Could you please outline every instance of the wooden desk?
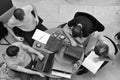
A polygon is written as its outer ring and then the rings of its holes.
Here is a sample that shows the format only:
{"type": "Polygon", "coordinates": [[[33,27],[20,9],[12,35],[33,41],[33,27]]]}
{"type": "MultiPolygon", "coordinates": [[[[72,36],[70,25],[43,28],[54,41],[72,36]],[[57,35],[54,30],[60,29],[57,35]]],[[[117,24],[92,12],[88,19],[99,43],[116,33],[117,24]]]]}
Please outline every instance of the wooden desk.
{"type": "MultiPolygon", "coordinates": [[[[64,53],[63,52],[65,49],[65,47],[62,47],[61,50],[58,50],[60,51],[55,54],[55,62],[59,63],[64,66],[59,67],[61,68],[64,70],[67,70],[72,73],[73,64],[73,60],[69,58],[64,57],[64,53]]],[[[45,46],[45,44],[43,44],[37,41],[35,41],[33,45],[33,48],[37,49],[36,50],[44,52],[50,54],[48,53],[52,53],[52,52],[44,48],[45,46]],[[35,46],[38,44],[42,45],[39,47],[35,46]]],[[[52,28],[54,29],[50,29],[46,31],[47,33],[51,34],[55,32],[61,32],[62,34],[62,30],[58,28],[52,28]]],[[[49,74],[51,78],[51,76],[53,77],[57,77],[55,76],[50,75],[52,74],[49,74]]],[[[58,67],[60,66],[56,66],[58,67]]],[[[64,33],[63,34],[64,36],[64,33]]],[[[67,41],[67,40],[66,39],[66,41],[67,41]]]]}

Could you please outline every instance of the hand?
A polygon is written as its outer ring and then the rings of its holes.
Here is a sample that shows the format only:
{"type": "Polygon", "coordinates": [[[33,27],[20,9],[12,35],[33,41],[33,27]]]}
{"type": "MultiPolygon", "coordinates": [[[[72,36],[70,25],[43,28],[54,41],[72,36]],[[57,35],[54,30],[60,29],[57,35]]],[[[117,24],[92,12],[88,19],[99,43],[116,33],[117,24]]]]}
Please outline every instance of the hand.
{"type": "Polygon", "coordinates": [[[22,37],[14,37],[19,41],[24,41],[24,38],[22,37]]]}
{"type": "Polygon", "coordinates": [[[43,61],[44,55],[39,53],[38,57],[41,61],[42,59],[43,61]]]}
{"type": "Polygon", "coordinates": [[[78,45],[75,41],[71,41],[71,45],[76,47],[78,45]]]}
{"type": "Polygon", "coordinates": [[[45,76],[43,73],[39,72],[36,74],[42,77],[46,77],[45,76]]]}
{"type": "Polygon", "coordinates": [[[73,68],[72,73],[76,73],[80,67],[82,63],[82,62],[83,61],[79,60],[74,64],[73,68]]]}
{"type": "Polygon", "coordinates": [[[94,58],[94,62],[97,62],[101,60],[97,57],[98,58],[94,58]]]}

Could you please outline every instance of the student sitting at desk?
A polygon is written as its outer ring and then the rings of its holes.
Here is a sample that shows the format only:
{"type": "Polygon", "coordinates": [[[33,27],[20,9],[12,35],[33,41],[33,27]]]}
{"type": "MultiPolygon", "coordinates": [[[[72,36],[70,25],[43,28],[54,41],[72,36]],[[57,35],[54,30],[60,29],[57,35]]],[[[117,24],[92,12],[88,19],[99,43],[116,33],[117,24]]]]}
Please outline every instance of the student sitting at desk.
{"type": "Polygon", "coordinates": [[[116,59],[115,55],[116,55],[118,51],[117,47],[113,41],[109,37],[101,35],[102,34],[97,34],[97,32],[95,36],[94,34],[89,41],[87,46],[85,50],[86,55],[85,53],[85,55],[86,57],[82,64],[82,65],[86,67],[87,68],[82,69],[84,70],[88,70],[87,69],[91,71],[93,71],[93,73],[95,73],[107,63],[110,61],[114,62],[116,59]],[[90,65],[90,62],[88,61],[93,61],[91,63],[91,67],[93,62],[97,67],[98,68],[93,68],[96,70],[92,70],[92,68],[87,65],[89,64],[85,64],[89,62],[90,65]],[[104,61],[104,63],[97,64],[98,61],[104,61]],[[94,53],[96,54],[93,54],[94,53]]]}
{"type": "Polygon", "coordinates": [[[63,28],[63,30],[67,37],[68,37],[70,41],[72,46],[78,46],[78,44],[83,45],[85,47],[87,44],[87,40],[88,42],[87,38],[93,33],[97,31],[100,32],[104,31],[104,26],[100,23],[91,15],[87,13],[81,12],[77,12],[72,20],[69,21],[63,28]]]}
{"type": "Polygon", "coordinates": [[[31,46],[33,45],[34,39],[33,41],[32,37],[36,29],[39,29],[43,31],[47,30],[47,28],[43,25],[42,24],[43,20],[39,17],[36,9],[34,5],[27,5],[21,8],[16,8],[13,13],[13,16],[7,21],[9,22],[4,25],[15,39],[19,41],[24,41],[24,40],[31,46]]]}
{"type": "MultiPolygon", "coordinates": [[[[86,48],[90,38],[92,37],[90,36],[93,36],[95,32],[98,32],[96,31],[100,32],[104,31],[105,27],[95,18],[91,15],[87,13],[81,12],[77,12],[72,20],[71,20],[66,24],[64,25],[63,30],[66,35],[70,41],[72,46],[81,46],[85,49],[86,48]]],[[[84,70],[84,68],[82,65],[81,68],[79,72],[76,74],[80,75],[84,73],[88,72],[88,70],[84,70]]],[[[79,61],[78,62],[79,64],[79,61]]],[[[80,62],[81,64],[81,61],[80,62]]]]}
{"type": "Polygon", "coordinates": [[[100,41],[100,39],[96,44],[94,48],[90,50],[93,51],[94,51],[96,55],[100,56],[96,58],[95,57],[95,62],[100,61],[114,61],[115,59],[115,54],[111,53],[109,49],[110,49],[108,43],[104,41],[100,41]]]}
{"type": "Polygon", "coordinates": [[[31,54],[33,53],[37,55],[42,60],[44,58],[43,54],[42,54],[34,49],[26,45],[25,45],[21,42],[16,42],[11,45],[6,49],[6,53],[4,57],[5,59],[5,61],[7,65],[11,70],[17,74],[16,76],[21,78],[21,80],[30,80],[30,74],[33,75],[38,75],[44,77],[44,75],[40,72],[35,71],[31,70],[33,64],[33,60],[31,54]]]}

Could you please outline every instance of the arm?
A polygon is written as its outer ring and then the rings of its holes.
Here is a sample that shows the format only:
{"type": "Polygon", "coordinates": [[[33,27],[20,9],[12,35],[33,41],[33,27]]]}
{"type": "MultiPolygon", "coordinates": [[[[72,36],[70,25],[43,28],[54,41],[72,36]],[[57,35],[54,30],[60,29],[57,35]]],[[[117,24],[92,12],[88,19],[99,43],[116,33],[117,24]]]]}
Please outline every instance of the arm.
{"type": "Polygon", "coordinates": [[[63,31],[64,33],[70,41],[72,45],[73,46],[77,46],[77,44],[75,40],[73,38],[70,33],[70,28],[69,30],[68,25],[65,25],[65,27],[63,27],[63,31]]]}
{"type": "Polygon", "coordinates": [[[38,15],[36,7],[32,4],[31,5],[33,9],[34,15],[35,13],[35,18],[38,24],[39,21],[38,18],[38,15]]]}
{"type": "Polygon", "coordinates": [[[14,70],[25,73],[29,74],[33,74],[38,75],[44,77],[43,73],[35,71],[22,67],[23,66],[14,65],[14,68],[11,68],[14,70]]]}
{"type": "Polygon", "coordinates": [[[6,24],[4,24],[4,25],[13,37],[19,41],[23,41],[25,39],[23,37],[19,37],[15,35],[11,27],[10,27],[6,24]]]}
{"type": "Polygon", "coordinates": [[[38,57],[42,60],[44,57],[44,55],[38,51],[31,47],[27,45],[25,45],[22,43],[20,43],[21,47],[25,50],[26,50],[31,53],[33,53],[37,55],[38,55],[38,57]]]}

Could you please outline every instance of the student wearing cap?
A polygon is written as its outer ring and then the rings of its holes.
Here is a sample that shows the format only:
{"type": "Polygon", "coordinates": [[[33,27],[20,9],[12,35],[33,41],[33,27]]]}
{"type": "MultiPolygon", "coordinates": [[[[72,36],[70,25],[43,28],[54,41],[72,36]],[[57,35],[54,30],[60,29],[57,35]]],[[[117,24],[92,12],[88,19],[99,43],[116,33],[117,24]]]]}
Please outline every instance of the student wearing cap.
{"type": "Polygon", "coordinates": [[[86,41],[89,36],[92,36],[90,35],[96,31],[100,32],[104,31],[104,27],[96,18],[91,15],[87,13],[81,12],[77,12],[72,20],[69,21],[63,28],[63,30],[66,35],[69,39],[71,43],[72,47],[73,46],[83,45],[84,47],[88,44],[86,43],[83,42],[86,41]]]}

